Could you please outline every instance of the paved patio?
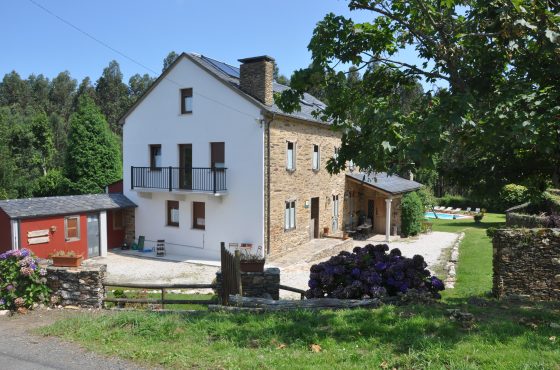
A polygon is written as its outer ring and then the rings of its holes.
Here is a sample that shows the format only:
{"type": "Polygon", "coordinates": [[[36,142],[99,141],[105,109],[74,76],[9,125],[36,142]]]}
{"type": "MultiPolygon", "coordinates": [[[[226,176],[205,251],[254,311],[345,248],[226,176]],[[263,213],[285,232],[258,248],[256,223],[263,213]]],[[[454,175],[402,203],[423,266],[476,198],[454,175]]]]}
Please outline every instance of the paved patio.
{"type": "MultiPolygon", "coordinates": [[[[115,284],[132,282],[137,283],[211,283],[215,277],[216,272],[219,268],[219,261],[199,260],[177,255],[167,255],[163,258],[157,257],[151,253],[145,253],[134,251],[109,252],[108,257],[99,257],[86,261],[86,263],[102,263],[107,264],[108,274],[108,281],[115,284]]],[[[346,241],[328,238],[313,240],[295,250],[276,257],[270,258],[267,262],[267,267],[277,267],[281,269],[281,284],[307,290],[307,284],[311,265],[327,259],[343,250],[351,251],[355,246],[363,246],[370,243],[375,244],[385,243],[384,236],[378,235],[366,240],[360,241],[350,239],[346,241]]],[[[424,256],[429,269],[433,270],[438,264],[445,251],[452,247],[459,234],[442,232],[433,232],[413,238],[403,239],[396,237],[389,244],[390,248],[399,248],[403,254],[408,257],[418,254],[424,256]]],[[[299,294],[281,291],[281,298],[299,298],[299,294]]]]}

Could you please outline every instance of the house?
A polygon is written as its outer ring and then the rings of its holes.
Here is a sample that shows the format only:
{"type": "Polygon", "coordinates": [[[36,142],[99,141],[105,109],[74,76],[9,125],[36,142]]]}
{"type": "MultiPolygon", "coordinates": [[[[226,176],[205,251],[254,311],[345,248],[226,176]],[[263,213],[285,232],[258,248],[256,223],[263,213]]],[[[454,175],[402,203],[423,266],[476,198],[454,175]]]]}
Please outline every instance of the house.
{"type": "Polygon", "coordinates": [[[422,184],[385,174],[368,175],[359,173],[331,175],[325,169],[326,161],[337,154],[342,134],[332,130],[329,124],[315,118],[312,111],[324,109],[324,103],[306,93],[297,112],[285,113],[274,102],[274,95],[288,88],[273,80],[274,59],[268,56],[240,59],[240,67],[232,66],[199,54],[182,53],[122,118],[123,142],[124,194],[137,205],[134,215],[135,236],[144,235],[148,246],[164,239],[168,252],[212,259],[218,258],[220,242],[238,244],[247,243],[267,254],[279,254],[327,233],[332,236],[341,236],[344,228],[354,229],[359,224],[370,222],[374,231],[388,235],[400,229],[399,199],[404,193],[418,189],[422,184]]]}
{"type": "Polygon", "coordinates": [[[123,195],[124,194],[96,194],[4,200],[0,202],[0,252],[15,249],[27,248],[40,258],[48,258],[51,253],[58,250],[73,251],[87,258],[98,256],[106,256],[108,248],[122,247],[125,239],[127,214],[131,213],[136,205],[123,195]]]}

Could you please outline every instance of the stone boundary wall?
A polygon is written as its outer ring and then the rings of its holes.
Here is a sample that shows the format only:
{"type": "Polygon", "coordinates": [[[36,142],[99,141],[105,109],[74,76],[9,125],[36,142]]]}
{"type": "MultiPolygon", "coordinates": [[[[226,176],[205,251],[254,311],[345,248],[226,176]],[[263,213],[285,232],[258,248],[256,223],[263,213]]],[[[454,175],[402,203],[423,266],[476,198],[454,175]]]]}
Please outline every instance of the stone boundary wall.
{"type": "MultiPolygon", "coordinates": [[[[241,273],[243,296],[248,297],[266,298],[275,300],[279,300],[280,270],[277,268],[267,268],[262,272],[243,272],[241,273]]],[[[217,291],[220,291],[222,279],[221,272],[217,272],[216,275],[217,287],[217,291]]]]}
{"type": "Polygon", "coordinates": [[[493,292],[496,297],[515,296],[525,296],[534,300],[560,300],[560,229],[497,229],[493,237],[493,292]]]}
{"type": "Polygon", "coordinates": [[[82,266],[77,268],[63,267],[55,267],[51,265],[47,267],[47,285],[51,290],[51,299],[55,304],[63,306],[74,306],[86,308],[101,308],[104,295],[104,290],[103,283],[106,277],[106,265],[100,265],[82,266]]]}
{"type": "Polygon", "coordinates": [[[548,217],[544,216],[533,215],[516,213],[512,212],[508,212],[510,213],[506,213],[506,225],[509,227],[539,228],[547,227],[548,223],[548,217]]]}

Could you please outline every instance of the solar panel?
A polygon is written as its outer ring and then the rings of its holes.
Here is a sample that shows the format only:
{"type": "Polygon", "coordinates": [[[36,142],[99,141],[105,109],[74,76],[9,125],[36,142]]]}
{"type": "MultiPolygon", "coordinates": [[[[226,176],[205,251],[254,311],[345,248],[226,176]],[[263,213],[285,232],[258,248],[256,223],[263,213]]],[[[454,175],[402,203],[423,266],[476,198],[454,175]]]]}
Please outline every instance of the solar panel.
{"type": "Polygon", "coordinates": [[[234,78],[239,78],[240,76],[239,68],[235,67],[219,61],[201,55],[202,60],[203,59],[227,75],[234,78]]]}

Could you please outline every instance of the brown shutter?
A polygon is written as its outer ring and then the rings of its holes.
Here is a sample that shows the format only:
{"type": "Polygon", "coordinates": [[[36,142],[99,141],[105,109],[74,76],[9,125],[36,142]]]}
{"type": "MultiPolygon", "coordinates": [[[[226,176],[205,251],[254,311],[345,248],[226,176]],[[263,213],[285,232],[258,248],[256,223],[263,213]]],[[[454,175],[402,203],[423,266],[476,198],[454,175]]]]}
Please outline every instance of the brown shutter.
{"type": "Polygon", "coordinates": [[[223,142],[212,142],[211,145],[211,167],[215,169],[217,163],[225,164],[225,143],[223,142]]]}
{"type": "Polygon", "coordinates": [[[205,228],[205,203],[203,202],[193,202],[193,228],[197,229],[201,229],[204,230],[205,228]]]}
{"type": "Polygon", "coordinates": [[[172,210],[176,209],[177,211],[179,208],[179,202],[177,201],[167,201],[167,225],[170,226],[179,226],[179,222],[173,222],[172,219],[172,210]]]}

